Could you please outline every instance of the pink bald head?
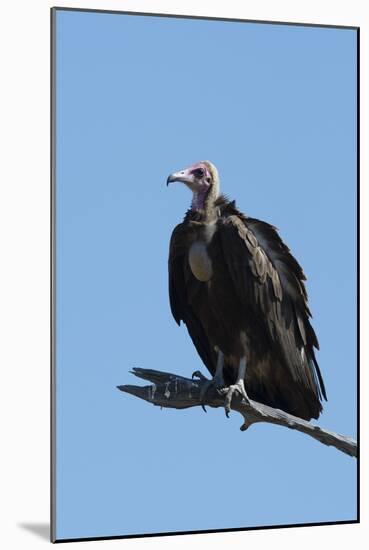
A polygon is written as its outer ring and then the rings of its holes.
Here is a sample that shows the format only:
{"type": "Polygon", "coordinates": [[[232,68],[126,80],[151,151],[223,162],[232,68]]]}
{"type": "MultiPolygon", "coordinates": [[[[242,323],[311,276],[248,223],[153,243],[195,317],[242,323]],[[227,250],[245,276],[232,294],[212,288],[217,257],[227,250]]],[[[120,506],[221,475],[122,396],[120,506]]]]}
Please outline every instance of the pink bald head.
{"type": "Polygon", "coordinates": [[[215,199],[219,192],[219,179],[217,170],[211,162],[207,161],[200,161],[178,172],[176,172],[170,175],[167,180],[167,184],[177,181],[182,182],[193,192],[193,199],[192,208],[203,208],[205,199],[211,189],[215,197],[215,199]]]}

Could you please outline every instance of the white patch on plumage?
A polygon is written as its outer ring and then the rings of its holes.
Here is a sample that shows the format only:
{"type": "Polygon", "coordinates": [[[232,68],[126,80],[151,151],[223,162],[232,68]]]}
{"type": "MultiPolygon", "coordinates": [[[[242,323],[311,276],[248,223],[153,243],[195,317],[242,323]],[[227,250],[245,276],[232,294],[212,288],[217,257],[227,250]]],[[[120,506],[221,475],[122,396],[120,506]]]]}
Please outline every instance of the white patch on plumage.
{"type": "Polygon", "coordinates": [[[188,258],[192,273],[200,282],[209,282],[213,274],[212,263],[208,253],[207,247],[211,241],[217,229],[217,219],[208,223],[206,223],[201,231],[201,238],[193,242],[189,250],[188,258]]]}
{"type": "Polygon", "coordinates": [[[188,258],[191,270],[196,279],[202,282],[206,282],[210,280],[213,274],[212,263],[207,250],[207,244],[203,241],[198,240],[193,242],[189,250],[188,258]]]}

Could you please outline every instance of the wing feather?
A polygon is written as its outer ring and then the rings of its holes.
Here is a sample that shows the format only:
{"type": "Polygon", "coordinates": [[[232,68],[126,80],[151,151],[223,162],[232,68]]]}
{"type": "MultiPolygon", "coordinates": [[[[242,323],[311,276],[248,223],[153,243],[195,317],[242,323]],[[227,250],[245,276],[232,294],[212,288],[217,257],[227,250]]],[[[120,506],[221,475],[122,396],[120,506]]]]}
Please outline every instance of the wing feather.
{"type": "Polygon", "coordinates": [[[307,295],[304,283],[305,277],[301,267],[281,239],[273,226],[252,218],[248,218],[233,208],[233,213],[220,219],[219,225],[223,254],[233,284],[243,307],[252,309],[263,324],[273,345],[294,379],[320,396],[326,397],[324,385],[314,351],[314,347],[318,348],[318,341],[309,320],[310,314],[307,304],[307,295]]]}

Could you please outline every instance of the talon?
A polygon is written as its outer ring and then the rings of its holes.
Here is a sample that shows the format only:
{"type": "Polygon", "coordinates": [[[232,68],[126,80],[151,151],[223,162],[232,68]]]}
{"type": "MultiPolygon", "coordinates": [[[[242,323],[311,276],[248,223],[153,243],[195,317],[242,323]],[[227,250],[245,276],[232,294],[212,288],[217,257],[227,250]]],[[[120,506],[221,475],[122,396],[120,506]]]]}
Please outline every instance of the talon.
{"type": "Polygon", "coordinates": [[[207,378],[198,370],[197,370],[192,373],[192,379],[196,378],[195,377],[201,380],[207,380],[207,378]]]}
{"type": "Polygon", "coordinates": [[[249,404],[250,402],[245,389],[243,380],[239,380],[236,384],[231,385],[230,387],[226,389],[225,404],[225,413],[227,417],[228,418],[229,418],[229,414],[231,410],[231,405],[232,399],[234,392],[238,392],[245,401],[249,404]]]}

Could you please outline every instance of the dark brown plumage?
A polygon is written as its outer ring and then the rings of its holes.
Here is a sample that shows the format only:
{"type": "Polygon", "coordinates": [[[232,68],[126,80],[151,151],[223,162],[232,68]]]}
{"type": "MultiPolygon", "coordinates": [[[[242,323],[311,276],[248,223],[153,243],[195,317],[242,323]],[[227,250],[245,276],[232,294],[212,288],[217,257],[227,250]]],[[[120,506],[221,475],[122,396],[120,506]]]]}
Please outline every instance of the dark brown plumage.
{"type": "Polygon", "coordinates": [[[310,314],[302,269],[272,225],[242,214],[235,204],[219,193],[219,178],[215,167],[206,160],[169,177],[168,181],[183,181],[193,192],[193,202],[182,223],[175,228],[170,241],[169,264],[169,290],[171,310],[177,323],[183,321],[201,358],[211,374],[215,375],[219,349],[224,355],[223,373],[225,385],[235,384],[241,359],[246,360],[245,389],[249,398],[282,410],[305,419],[317,418],[322,410],[321,399],[326,397],[324,385],[314,350],[320,346],[309,320],[310,314]]]}

